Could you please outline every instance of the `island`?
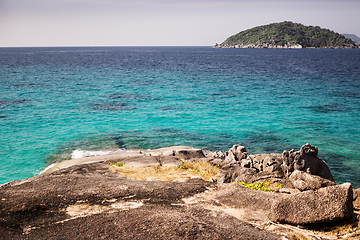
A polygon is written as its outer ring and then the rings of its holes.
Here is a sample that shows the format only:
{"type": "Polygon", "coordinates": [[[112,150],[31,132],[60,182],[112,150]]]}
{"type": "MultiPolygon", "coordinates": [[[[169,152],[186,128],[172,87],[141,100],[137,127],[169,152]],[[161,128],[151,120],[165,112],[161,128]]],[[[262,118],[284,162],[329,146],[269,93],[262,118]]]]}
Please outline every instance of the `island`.
{"type": "Polygon", "coordinates": [[[315,48],[331,48],[335,49],[354,48],[358,48],[355,42],[341,34],[335,32],[318,26],[305,26],[299,23],[294,23],[290,21],[284,21],[284,22],[268,24],[269,25],[258,26],[238,33],[226,39],[223,43],[214,45],[214,48],[284,48],[288,49],[315,48]]]}

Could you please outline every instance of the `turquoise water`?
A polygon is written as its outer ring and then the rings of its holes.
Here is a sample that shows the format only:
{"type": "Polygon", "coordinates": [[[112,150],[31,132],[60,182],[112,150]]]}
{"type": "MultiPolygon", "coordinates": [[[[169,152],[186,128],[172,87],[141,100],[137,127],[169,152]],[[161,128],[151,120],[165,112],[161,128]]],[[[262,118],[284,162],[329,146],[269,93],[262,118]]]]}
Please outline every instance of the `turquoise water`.
{"type": "Polygon", "coordinates": [[[244,145],[250,154],[299,149],[305,142],[319,147],[319,156],[329,164],[337,183],[350,181],[356,186],[360,186],[360,155],[358,150],[360,141],[360,50],[303,49],[299,50],[273,49],[213,49],[209,47],[106,47],[85,48],[0,48],[0,183],[27,178],[39,173],[47,165],[70,157],[73,150],[113,150],[121,148],[135,148],[150,149],[175,145],[188,145],[205,149],[226,151],[234,144],[244,145]]]}

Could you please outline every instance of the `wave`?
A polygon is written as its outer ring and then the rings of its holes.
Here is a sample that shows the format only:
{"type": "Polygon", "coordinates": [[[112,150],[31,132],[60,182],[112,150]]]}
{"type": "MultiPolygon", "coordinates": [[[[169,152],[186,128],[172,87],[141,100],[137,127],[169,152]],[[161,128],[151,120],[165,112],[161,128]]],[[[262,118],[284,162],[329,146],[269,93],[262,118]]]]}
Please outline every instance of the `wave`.
{"type": "Polygon", "coordinates": [[[131,152],[132,150],[125,149],[121,149],[113,151],[107,150],[108,151],[104,150],[88,151],[87,150],[75,149],[71,154],[71,159],[74,159],[87,157],[96,156],[100,156],[117,153],[126,152],[131,152]]]}

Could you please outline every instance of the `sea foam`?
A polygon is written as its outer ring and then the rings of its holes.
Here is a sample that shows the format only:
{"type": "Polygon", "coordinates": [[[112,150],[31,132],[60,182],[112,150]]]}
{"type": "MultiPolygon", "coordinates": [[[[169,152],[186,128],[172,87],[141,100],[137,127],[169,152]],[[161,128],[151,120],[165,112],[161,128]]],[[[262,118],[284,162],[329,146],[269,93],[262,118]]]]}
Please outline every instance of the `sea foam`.
{"type": "Polygon", "coordinates": [[[78,149],[75,149],[71,154],[71,159],[74,159],[87,157],[96,156],[101,156],[116,153],[123,152],[127,152],[132,150],[124,149],[120,149],[113,151],[108,150],[106,151],[104,150],[90,151],[78,149]]]}

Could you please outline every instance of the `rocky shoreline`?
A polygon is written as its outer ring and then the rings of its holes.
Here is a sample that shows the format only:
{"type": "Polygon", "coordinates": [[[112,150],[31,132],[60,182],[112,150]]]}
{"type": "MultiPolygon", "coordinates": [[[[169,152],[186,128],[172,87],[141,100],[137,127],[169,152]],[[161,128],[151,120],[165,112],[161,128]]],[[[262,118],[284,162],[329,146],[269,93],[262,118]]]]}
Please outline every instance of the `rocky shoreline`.
{"type": "MultiPolygon", "coordinates": [[[[269,43],[255,44],[242,44],[244,43],[236,44],[220,44],[216,43],[213,47],[214,48],[260,48],[279,49],[302,49],[303,47],[302,45],[298,44],[292,44],[288,43],[284,45],[278,45],[269,43]]],[[[350,45],[348,46],[332,46],[324,47],[322,48],[329,49],[350,49],[359,48],[359,46],[354,46],[350,45]]],[[[316,48],[314,47],[306,47],[309,48],[316,48]]]]}
{"type": "Polygon", "coordinates": [[[303,47],[299,44],[293,44],[288,43],[282,46],[283,45],[269,44],[271,43],[253,44],[242,44],[244,43],[238,44],[234,44],[236,45],[230,44],[217,44],[217,42],[213,48],[261,48],[280,49],[302,49],[303,47]]]}
{"type": "Polygon", "coordinates": [[[9,182],[0,186],[0,235],[4,239],[93,239],[107,238],[136,239],[279,239],[358,239],[360,235],[359,217],[360,201],[360,189],[352,189],[351,183],[336,184],[326,163],[317,156],[319,149],[306,143],[299,151],[286,150],[281,154],[262,154],[250,155],[243,146],[235,145],[227,152],[208,152],[190,147],[180,146],[147,151],[142,150],[64,161],[49,169],[43,174],[25,180],[9,182]],[[116,171],[109,163],[120,163],[135,170],[140,167],[162,166],[175,167],[200,161],[209,163],[219,168],[217,178],[207,182],[198,177],[187,177],[173,181],[164,181],[151,178],[144,180],[136,180],[116,171]],[[233,182],[248,183],[265,183],[269,191],[261,191],[248,188],[233,182]],[[350,226],[346,231],[325,231],[324,223],[335,227],[345,222],[350,226]]]}

